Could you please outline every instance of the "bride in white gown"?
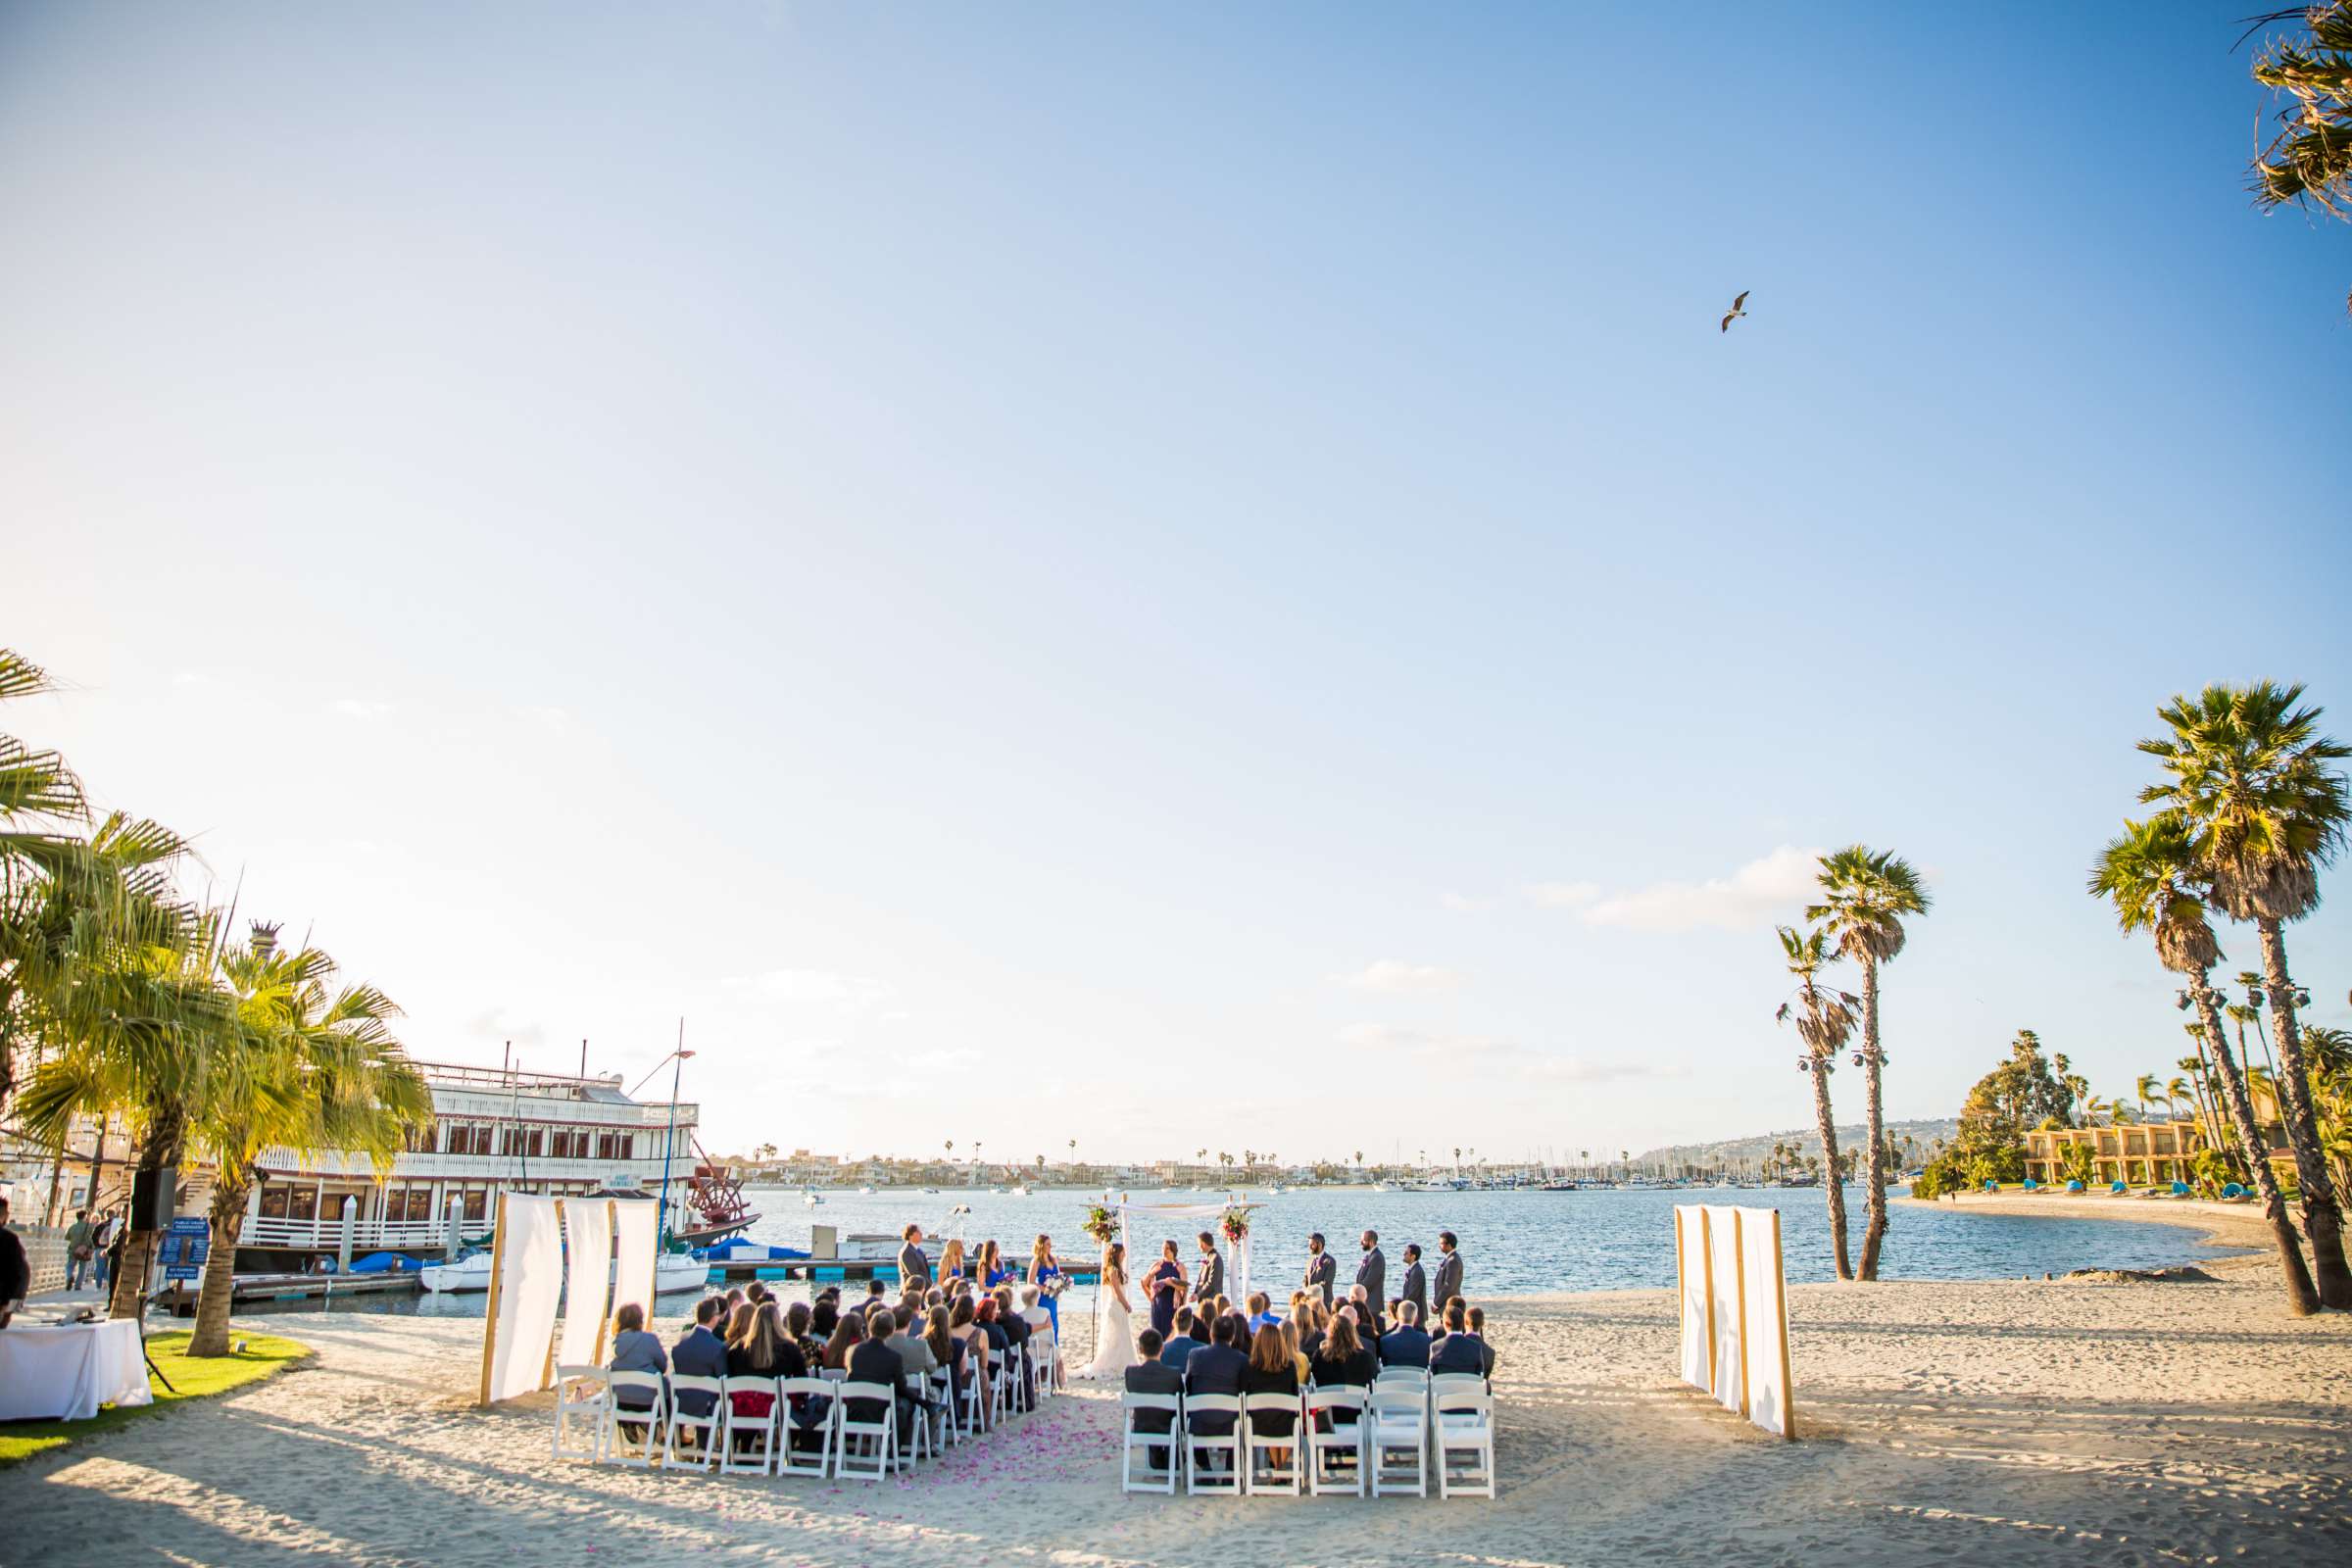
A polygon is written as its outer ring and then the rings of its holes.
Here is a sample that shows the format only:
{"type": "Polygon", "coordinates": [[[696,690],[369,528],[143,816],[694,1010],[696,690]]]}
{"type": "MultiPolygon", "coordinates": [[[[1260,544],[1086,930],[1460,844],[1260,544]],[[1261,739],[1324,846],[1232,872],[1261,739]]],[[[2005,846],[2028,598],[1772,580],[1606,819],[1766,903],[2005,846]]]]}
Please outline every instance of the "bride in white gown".
{"type": "Polygon", "coordinates": [[[1126,1369],[1139,1363],[1131,1326],[1132,1315],[1123,1243],[1112,1243],[1106,1250],[1099,1290],[1099,1341],[1093,1361],[1076,1376],[1089,1380],[1122,1380],[1126,1369]]]}

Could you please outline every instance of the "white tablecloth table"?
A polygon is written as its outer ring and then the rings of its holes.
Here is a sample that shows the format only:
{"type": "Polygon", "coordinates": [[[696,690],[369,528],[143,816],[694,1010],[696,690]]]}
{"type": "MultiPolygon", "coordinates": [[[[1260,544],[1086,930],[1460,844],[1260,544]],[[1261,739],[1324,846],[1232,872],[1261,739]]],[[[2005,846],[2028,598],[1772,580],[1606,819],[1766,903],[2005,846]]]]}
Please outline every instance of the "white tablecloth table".
{"type": "Polygon", "coordinates": [[[128,1318],[93,1323],[47,1327],[17,1325],[0,1331],[0,1419],[87,1419],[97,1414],[102,1402],[142,1406],[152,1400],[137,1324],[128,1318]]]}

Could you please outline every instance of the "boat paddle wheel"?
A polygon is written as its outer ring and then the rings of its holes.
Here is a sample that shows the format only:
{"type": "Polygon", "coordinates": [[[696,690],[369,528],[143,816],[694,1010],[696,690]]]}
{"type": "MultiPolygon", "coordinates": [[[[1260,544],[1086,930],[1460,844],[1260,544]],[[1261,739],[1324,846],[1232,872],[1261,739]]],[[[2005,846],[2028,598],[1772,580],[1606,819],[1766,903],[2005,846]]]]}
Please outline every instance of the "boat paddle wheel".
{"type": "Polygon", "coordinates": [[[729,1167],[710,1159],[697,1142],[695,1146],[698,1161],[686,1183],[684,1193],[679,1197],[671,1231],[674,1241],[698,1250],[749,1227],[760,1217],[744,1196],[742,1184],[729,1167]]]}

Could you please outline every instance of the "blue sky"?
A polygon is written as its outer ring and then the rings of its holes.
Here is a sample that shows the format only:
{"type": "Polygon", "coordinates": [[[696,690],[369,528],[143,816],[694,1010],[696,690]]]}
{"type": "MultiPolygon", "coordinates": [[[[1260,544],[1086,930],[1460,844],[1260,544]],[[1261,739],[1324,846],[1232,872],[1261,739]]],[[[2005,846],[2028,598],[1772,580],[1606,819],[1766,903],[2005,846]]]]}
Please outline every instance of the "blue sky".
{"type": "MultiPolygon", "coordinates": [[[[2210,679],[2303,678],[2352,735],[2352,642],[2335,602],[2352,576],[2352,446],[2331,434],[2352,384],[2352,227],[2253,213],[2242,186],[2262,109],[2226,5],[2059,8],[1387,8],[11,7],[0,17],[0,634],[74,684],[10,722],[70,752],[102,798],[194,832],[213,874],[401,998],[419,1055],[650,1066],[683,1015],[716,1144],[1099,1153],[1618,1148],[1805,1123],[1771,925],[1798,906],[1805,852],[1860,838],[1929,868],[1938,904],[1887,977],[1890,1114],[1945,1114],[2017,1027],[2033,1026],[2110,1093],[2185,1050],[2163,974],[2080,890],[2084,866],[2149,774],[2132,748],[2165,696],[2210,679]]],[[[2346,1022],[2342,895],[2291,938],[2324,1020],[2346,1022]]]]}

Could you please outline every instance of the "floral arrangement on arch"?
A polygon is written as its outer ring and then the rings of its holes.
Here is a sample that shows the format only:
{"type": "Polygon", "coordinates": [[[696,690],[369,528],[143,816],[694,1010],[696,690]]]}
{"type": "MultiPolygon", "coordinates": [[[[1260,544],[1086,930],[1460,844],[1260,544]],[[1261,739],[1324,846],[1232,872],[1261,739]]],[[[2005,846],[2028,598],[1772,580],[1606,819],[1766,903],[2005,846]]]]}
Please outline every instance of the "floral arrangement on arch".
{"type": "Polygon", "coordinates": [[[1220,1219],[1218,1226],[1228,1243],[1238,1245],[1249,1235],[1250,1223],[1247,1209],[1240,1206],[1226,1208],[1220,1219]]]}
{"type": "Polygon", "coordinates": [[[1098,1204],[1090,1207],[1081,1226],[1081,1231],[1100,1246],[1107,1246],[1115,1237],[1118,1229],[1116,1219],[1110,1210],[1103,1205],[1098,1204]]]}

